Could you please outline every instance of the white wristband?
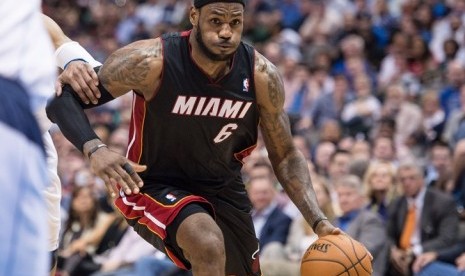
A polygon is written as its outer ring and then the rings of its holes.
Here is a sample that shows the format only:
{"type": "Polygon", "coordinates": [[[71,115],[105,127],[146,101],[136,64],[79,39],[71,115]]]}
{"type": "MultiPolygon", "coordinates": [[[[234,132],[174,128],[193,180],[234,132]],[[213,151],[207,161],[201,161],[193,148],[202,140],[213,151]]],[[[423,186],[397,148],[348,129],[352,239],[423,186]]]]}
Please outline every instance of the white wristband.
{"type": "Polygon", "coordinates": [[[67,42],[63,44],[55,51],[55,55],[57,64],[61,69],[65,69],[66,65],[70,62],[74,60],[82,60],[89,63],[93,67],[99,66],[102,64],[95,60],[79,43],[75,41],[70,41],[72,42],[67,42]]]}

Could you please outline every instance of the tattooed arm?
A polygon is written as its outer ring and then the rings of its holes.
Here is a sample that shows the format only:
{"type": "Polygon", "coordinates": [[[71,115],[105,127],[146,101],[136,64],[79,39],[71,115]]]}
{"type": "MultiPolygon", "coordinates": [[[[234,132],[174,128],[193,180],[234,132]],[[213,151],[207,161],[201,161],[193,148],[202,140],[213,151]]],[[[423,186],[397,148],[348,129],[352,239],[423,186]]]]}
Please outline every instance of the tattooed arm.
{"type": "MultiPolygon", "coordinates": [[[[284,189],[291,199],[296,205],[310,225],[314,226],[314,223],[325,217],[318,205],[314,190],[312,186],[307,164],[303,155],[294,146],[290,130],[288,117],[283,108],[284,102],[284,89],[282,80],[275,66],[260,54],[256,52],[255,69],[255,82],[257,94],[257,100],[260,116],[260,125],[265,144],[267,148],[269,157],[277,177],[284,189]]],[[[314,230],[319,235],[324,235],[332,233],[340,233],[326,219],[319,222],[314,230]]]]}
{"type": "Polygon", "coordinates": [[[103,86],[109,91],[112,96],[117,97],[122,95],[132,90],[144,96],[145,99],[151,99],[159,84],[161,75],[163,59],[162,54],[162,44],[161,39],[157,39],[143,40],[132,43],[114,52],[105,62],[99,71],[98,76],[103,86]]]}
{"type": "MultiPolygon", "coordinates": [[[[94,105],[83,102],[74,93],[70,87],[64,87],[63,96],[54,98],[47,108],[47,113],[52,121],[58,124],[64,135],[69,140],[89,158],[92,171],[103,179],[112,196],[118,194],[118,184],[126,194],[137,193],[143,184],[141,179],[134,171],[139,172],[145,170],[145,166],[141,166],[134,163],[129,166],[126,158],[108,149],[97,136],[91,127],[83,109],[94,105]]],[[[95,105],[101,104],[132,90],[147,99],[151,99],[161,80],[162,60],[161,39],[153,39],[133,43],[114,52],[107,60],[98,72],[99,86],[102,96],[95,105]]]]}

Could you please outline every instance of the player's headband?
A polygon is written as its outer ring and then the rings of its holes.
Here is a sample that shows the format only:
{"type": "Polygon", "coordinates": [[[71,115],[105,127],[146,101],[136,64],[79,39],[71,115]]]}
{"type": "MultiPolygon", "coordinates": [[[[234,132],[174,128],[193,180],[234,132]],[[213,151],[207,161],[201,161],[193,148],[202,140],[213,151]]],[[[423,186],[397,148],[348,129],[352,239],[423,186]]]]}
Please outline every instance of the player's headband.
{"type": "Polygon", "coordinates": [[[239,3],[245,6],[245,0],[194,0],[194,7],[198,9],[208,4],[219,2],[235,3],[239,3]]]}

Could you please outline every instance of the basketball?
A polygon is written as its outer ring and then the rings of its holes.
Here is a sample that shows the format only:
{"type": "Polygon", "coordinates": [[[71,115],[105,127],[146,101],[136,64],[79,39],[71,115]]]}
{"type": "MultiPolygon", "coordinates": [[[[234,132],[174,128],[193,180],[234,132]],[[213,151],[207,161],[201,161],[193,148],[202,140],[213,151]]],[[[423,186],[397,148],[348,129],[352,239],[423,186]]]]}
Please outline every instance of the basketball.
{"type": "Polygon", "coordinates": [[[322,237],[317,240],[308,248],[303,257],[301,263],[301,276],[321,276],[346,275],[350,276],[355,275],[360,276],[371,275],[372,269],[371,257],[365,247],[359,242],[344,234],[338,235],[329,235],[322,237]]]}

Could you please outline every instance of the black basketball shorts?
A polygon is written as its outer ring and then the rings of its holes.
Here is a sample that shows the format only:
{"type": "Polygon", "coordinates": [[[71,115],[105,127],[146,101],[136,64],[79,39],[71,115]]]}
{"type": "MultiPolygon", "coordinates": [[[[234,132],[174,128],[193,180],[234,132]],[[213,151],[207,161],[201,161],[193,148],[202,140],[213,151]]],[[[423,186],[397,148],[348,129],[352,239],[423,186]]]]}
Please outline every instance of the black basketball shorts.
{"type": "Polygon", "coordinates": [[[224,237],[226,256],[226,275],[245,276],[256,276],[261,275],[258,254],[259,248],[250,213],[244,210],[237,208],[220,197],[210,198],[198,196],[175,187],[156,184],[156,188],[145,189],[138,194],[128,196],[121,192],[119,197],[115,200],[115,205],[138,234],[158,249],[163,252],[179,267],[187,270],[192,267],[183,254],[176,242],[176,231],[182,220],[194,213],[203,212],[209,213],[215,220],[222,231],[224,237]]]}

